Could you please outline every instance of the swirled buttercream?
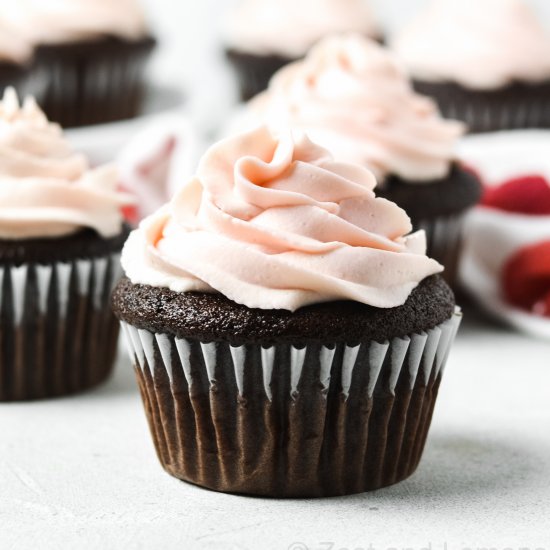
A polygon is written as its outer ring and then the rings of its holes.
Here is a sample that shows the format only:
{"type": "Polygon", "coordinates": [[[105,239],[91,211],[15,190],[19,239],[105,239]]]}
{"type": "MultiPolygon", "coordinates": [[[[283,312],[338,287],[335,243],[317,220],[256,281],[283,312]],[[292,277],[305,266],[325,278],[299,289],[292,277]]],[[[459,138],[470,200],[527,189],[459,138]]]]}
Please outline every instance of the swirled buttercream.
{"type": "Polygon", "coordinates": [[[393,47],[416,79],[430,81],[451,81],[473,89],[494,89],[515,81],[535,82],[550,78],[550,35],[524,0],[432,0],[431,6],[397,36],[393,47]]]}
{"type": "Polygon", "coordinates": [[[8,88],[0,105],[0,239],[18,239],[56,237],[72,233],[82,228],[91,228],[104,237],[114,236],[121,231],[122,223],[121,206],[128,203],[128,197],[116,191],[118,180],[114,166],[106,166],[91,170],[85,157],[72,151],[59,126],[48,121],[33,99],[28,98],[21,108],[14,90],[8,88]]]}
{"type": "Polygon", "coordinates": [[[266,123],[272,130],[287,127],[302,129],[312,140],[333,152],[337,160],[365,165],[372,170],[381,182],[386,175],[397,175],[409,181],[424,183],[446,176],[455,158],[455,146],[464,129],[461,123],[444,120],[431,100],[414,93],[408,79],[397,60],[387,50],[372,41],[353,34],[326,38],[314,47],[304,60],[296,62],[280,70],[273,78],[267,91],[261,94],[250,103],[247,125],[252,121],[266,123]]]}
{"type": "Polygon", "coordinates": [[[138,229],[132,233],[123,251],[122,264],[132,283],[166,287],[177,292],[195,291],[218,292],[236,302],[252,308],[294,310],[307,304],[341,299],[352,300],[384,308],[402,305],[421,280],[443,269],[439,264],[425,255],[426,245],[424,232],[411,233],[411,223],[405,212],[389,201],[375,197],[373,190],[376,184],[373,174],[363,167],[335,162],[329,153],[305,137],[288,133],[278,137],[264,127],[230,138],[213,146],[202,159],[196,176],[163,208],[143,221],[138,229]]]}

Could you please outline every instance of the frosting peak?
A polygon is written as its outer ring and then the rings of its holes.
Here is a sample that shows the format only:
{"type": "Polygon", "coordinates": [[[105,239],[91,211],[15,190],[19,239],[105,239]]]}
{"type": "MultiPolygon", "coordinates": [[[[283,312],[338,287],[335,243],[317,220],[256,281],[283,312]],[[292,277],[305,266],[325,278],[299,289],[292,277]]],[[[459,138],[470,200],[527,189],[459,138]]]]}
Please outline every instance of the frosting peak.
{"type": "Polygon", "coordinates": [[[262,55],[276,54],[292,58],[301,58],[316,41],[330,34],[341,32],[358,32],[373,37],[379,36],[379,30],[367,1],[362,0],[291,0],[242,0],[228,19],[226,35],[231,47],[247,52],[262,55]]]}
{"type": "Polygon", "coordinates": [[[105,237],[113,236],[121,231],[122,223],[121,206],[128,202],[127,196],[117,192],[117,174],[113,167],[108,166],[92,170],[84,156],[74,153],[64,138],[61,128],[56,124],[50,123],[32,98],[27,98],[21,108],[14,89],[7,89],[0,104],[0,239],[17,239],[55,237],[72,233],[83,227],[92,228],[105,237]]]}
{"type": "Polygon", "coordinates": [[[406,236],[412,230],[409,218],[398,206],[374,195],[375,178],[369,171],[359,166],[335,162],[328,152],[302,136],[287,134],[277,137],[264,128],[216,143],[203,157],[196,176],[174,198],[170,204],[145,220],[130,237],[123,253],[122,263],[131,282],[167,287],[176,292],[196,291],[219,292],[234,301],[252,308],[295,310],[307,304],[342,299],[349,299],[384,308],[402,305],[421,280],[443,268],[425,255],[425,237],[423,231],[406,236]]]}
{"type": "Polygon", "coordinates": [[[454,159],[454,148],[464,129],[462,124],[442,119],[434,103],[429,99],[414,93],[407,77],[397,59],[376,43],[355,34],[330,37],[318,43],[305,58],[282,69],[273,78],[267,90],[250,103],[250,118],[267,123],[272,128],[278,129],[286,126],[300,128],[314,140],[330,150],[338,160],[366,165],[373,170],[379,179],[392,174],[413,181],[428,181],[446,176],[454,159]]]}
{"type": "Polygon", "coordinates": [[[550,35],[524,0],[432,0],[430,7],[408,26],[396,39],[394,48],[415,78],[428,81],[451,81],[473,89],[495,89],[516,80],[531,82],[550,78],[550,35]]]}
{"type": "Polygon", "coordinates": [[[65,140],[61,129],[58,125],[50,123],[33,98],[28,97],[20,108],[16,92],[8,88],[0,105],[0,177],[10,176],[18,178],[47,177],[63,179],[73,181],[83,175],[88,166],[85,158],[81,155],[73,153],[69,145],[65,140]]]}

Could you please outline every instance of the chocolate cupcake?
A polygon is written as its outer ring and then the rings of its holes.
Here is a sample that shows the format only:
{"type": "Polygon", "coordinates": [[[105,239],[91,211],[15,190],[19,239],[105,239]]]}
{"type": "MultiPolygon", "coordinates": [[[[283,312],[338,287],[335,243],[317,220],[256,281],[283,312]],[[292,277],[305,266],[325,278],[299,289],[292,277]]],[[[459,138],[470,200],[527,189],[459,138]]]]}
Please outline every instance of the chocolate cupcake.
{"type": "Polygon", "coordinates": [[[303,0],[296,2],[289,0],[242,0],[236,9],[231,13],[226,26],[226,55],[234,67],[238,77],[242,99],[246,101],[265,89],[272,75],[283,66],[303,57],[314,43],[328,34],[355,31],[380,40],[382,35],[367,2],[363,0],[303,0]]]}
{"type": "Polygon", "coordinates": [[[550,128],[550,34],[523,0],[482,0],[476,1],[432,0],[432,5],[396,37],[394,49],[403,60],[411,74],[417,91],[435,98],[445,116],[465,121],[471,132],[486,132],[530,128],[550,128]]]}
{"type": "Polygon", "coordinates": [[[92,170],[83,156],[73,153],[64,139],[60,127],[48,121],[32,99],[27,99],[20,109],[14,90],[8,90],[0,104],[0,122],[2,129],[0,146],[0,401],[28,400],[69,394],[91,387],[105,379],[111,370],[115,356],[118,328],[109,306],[110,294],[120,275],[118,259],[126,234],[120,210],[127,198],[116,191],[117,175],[111,166],[92,170]]]}
{"type": "Polygon", "coordinates": [[[304,137],[287,135],[278,138],[262,128],[213,145],[201,162],[197,176],[176,195],[171,204],[143,221],[124,246],[122,262],[127,276],[115,289],[112,303],[126,335],[158,456],[165,469],[177,478],[219,491],[277,497],[305,497],[349,494],[375,489],[400,481],[414,472],[422,454],[443,370],[460,319],[451,290],[437,274],[443,267],[425,255],[424,233],[406,234],[412,229],[406,214],[396,205],[374,196],[375,177],[362,167],[334,162],[329,153],[304,137]]]}
{"type": "Polygon", "coordinates": [[[414,93],[401,66],[387,49],[358,35],[344,35],[325,39],[315,46],[304,60],[287,66],[274,76],[267,91],[252,101],[242,120],[235,125],[252,126],[264,121],[273,129],[298,128],[304,131],[315,141],[330,150],[337,160],[363,165],[374,171],[379,183],[379,194],[403,207],[411,217],[415,229],[426,229],[429,255],[445,265],[445,277],[453,284],[460,250],[463,215],[480,198],[481,186],[475,177],[461,168],[455,158],[456,143],[464,131],[461,123],[442,119],[432,101],[414,93]]]}
{"type": "Polygon", "coordinates": [[[43,83],[42,89],[34,93],[48,116],[65,127],[73,127],[108,122],[134,117],[139,113],[144,89],[144,75],[145,63],[154,47],[154,40],[148,33],[144,15],[137,0],[63,0],[55,3],[21,0],[13,11],[12,19],[20,31],[34,46],[33,72],[36,78],[43,83]]]}

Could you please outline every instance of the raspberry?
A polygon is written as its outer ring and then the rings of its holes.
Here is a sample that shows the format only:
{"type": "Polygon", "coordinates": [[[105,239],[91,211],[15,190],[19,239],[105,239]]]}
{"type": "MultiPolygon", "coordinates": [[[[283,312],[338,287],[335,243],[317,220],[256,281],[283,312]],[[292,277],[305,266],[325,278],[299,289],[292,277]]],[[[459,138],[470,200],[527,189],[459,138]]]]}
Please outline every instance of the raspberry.
{"type": "Polygon", "coordinates": [[[522,309],[541,315],[550,317],[550,241],[544,241],[534,245],[526,246],[514,254],[505,264],[502,275],[502,282],[506,300],[511,304],[522,309]]]}
{"type": "Polygon", "coordinates": [[[535,175],[529,175],[510,180],[497,187],[486,188],[482,201],[483,205],[489,207],[509,212],[530,215],[550,215],[550,185],[546,179],[541,176],[535,175]]]}

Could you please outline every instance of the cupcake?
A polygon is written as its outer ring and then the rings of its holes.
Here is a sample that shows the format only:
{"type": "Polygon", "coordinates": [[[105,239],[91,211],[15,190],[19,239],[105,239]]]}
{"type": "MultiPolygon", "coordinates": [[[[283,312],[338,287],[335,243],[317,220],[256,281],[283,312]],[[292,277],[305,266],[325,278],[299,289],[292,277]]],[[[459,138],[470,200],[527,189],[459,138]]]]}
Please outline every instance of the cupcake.
{"type": "Polygon", "coordinates": [[[424,232],[411,233],[410,220],[401,208],[374,195],[375,177],[364,167],[336,162],[327,151],[300,135],[275,136],[264,127],[217,143],[203,156],[196,176],[166,206],[147,219],[129,237],[121,258],[126,275],[113,294],[113,306],[126,335],[158,456],[165,469],[177,478],[218,491],[277,497],[311,497],[358,493],[392,484],[412,475],[421,458],[445,362],[460,319],[452,292],[438,274],[443,267],[425,255],[424,232]]]}
{"type": "Polygon", "coordinates": [[[297,2],[290,0],[242,0],[229,16],[226,26],[226,54],[236,70],[239,80],[242,99],[247,100],[265,89],[271,76],[283,66],[304,56],[313,44],[326,35],[338,32],[356,31],[370,37],[380,39],[381,33],[366,0],[301,0],[297,2]]]}
{"type": "Polygon", "coordinates": [[[120,209],[127,198],[116,191],[117,177],[113,167],[90,168],[85,158],[70,149],[58,125],[49,123],[34,101],[28,98],[20,108],[14,90],[7,90],[0,104],[0,401],[26,400],[64,395],[91,387],[105,379],[111,371],[116,349],[118,328],[109,306],[110,293],[119,276],[119,254],[126,236],[120,209]]]}
{"type": "Polygon", "coordinates": [[[48,117],[66,127],[82,126],[130,118],[138,114],[143,94],[145,62],[153,48],[154,42],[148,31],[144,15],[137,0],[59,0],[55,3],[36,0],[20,0],[11,6],[3,8],[3,14],[34,47],[34,71],[44,83],[44,92],[37,97],[48,117]]]}
{"type": "Polygon", "coordinates": [[[456,144],[463,131],[463,125],[454,121],[443,120],[432,100],[415,94],[398,61],[383,47],[358,35],[341,35],[327,38],[316,45],[305,58],[280,70],[271,81],[268,90],[255,98],[237,125],[252,126],[266,122],[272,129],[297,128],[306,132],[311,139],[330,150],[338,160],[363,165],[374,172],[379,183],[379,194],[396,203],[407,211],[416,229],[426,229],[429,255],[445,265],[447,279],[453,282],[460,248],[461,226],[464,212],[478,201],[482,189],[476,178],[461,168],[455,157],[456,144]]]}
{"type": "Polygon", "coordinates": [[[471,132],[487,132],[513,129],[550,127],[550,34],[523,0],[432,0],[431,6],[395,38],[394,49],[403,60],[414,79],[414,87],[421,93],[432,96],[438,103],[444,115],[466,121],[471,132]]]}

